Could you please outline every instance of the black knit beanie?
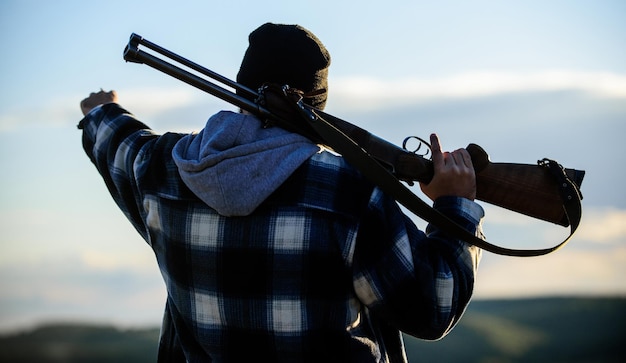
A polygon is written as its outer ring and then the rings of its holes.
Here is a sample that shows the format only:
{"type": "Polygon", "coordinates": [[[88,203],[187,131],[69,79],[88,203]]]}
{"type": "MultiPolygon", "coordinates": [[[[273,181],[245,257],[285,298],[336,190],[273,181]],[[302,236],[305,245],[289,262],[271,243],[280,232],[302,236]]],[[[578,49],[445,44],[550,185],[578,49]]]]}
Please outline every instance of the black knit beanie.
{"type": "Polygon", "coordinates": [[[288,85],[292,88],[296,88],[311,96],[304,98],[304,102],[319,109],[323,109],[327,100],[328,82],[328,68],[330,64],[330,54],[318,38],[308,30],[298,25],[290,25],[267,23],[254,30],[249,36],[249,46],[246,51],[239,71],[237,75],[237,81],[251,89],[256,90],[265,83],[275,83],[281,85],[288,85]]]}

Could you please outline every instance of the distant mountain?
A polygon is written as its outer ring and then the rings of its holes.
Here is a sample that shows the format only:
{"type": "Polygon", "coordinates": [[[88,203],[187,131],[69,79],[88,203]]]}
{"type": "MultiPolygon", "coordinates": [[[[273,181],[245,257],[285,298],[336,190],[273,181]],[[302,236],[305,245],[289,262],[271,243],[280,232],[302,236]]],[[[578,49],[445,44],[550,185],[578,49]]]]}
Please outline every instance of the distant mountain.
{"type": "MultiPolygon", "coordinates": [[[[410,362],[570,362],[624,362],[623,346],[626,342],[626,298],[537,298],[539,299],[474,301],[457,327],[445,338],[436,342],[423,341],[407,336],[405,342],[410,362]]],[[[64,324],[40,326],[34,330],[0,337],[0,362],[62,362],[66,363],[83,362],[155,362],[156,358],[159,329],[122,330],[111,326],[64,324]]]]}
{"type": "Polygon", "coordinates": [[[0,362],[15,363],[25,362],[76,363],[80,362],[99,363],[111,362],[122,363],[129,363],[156,362],[159,328],[130,330],[121,330],[111,326],[106,326],[75,324],[58,324],[42,326],[32,331],[8,336],[0,337],[0,362]]]}
{"type": "Polygon", "coordinates": [[[624,344],[626,344],[626,298],[538,298],[540,299],[474,301],[456,328],[442,340],[435,342],[428,342],[406,337],[405,341],[409,362],[530,362],[534,363],[547,362],[598,362],[625,362],[624,344]]]}

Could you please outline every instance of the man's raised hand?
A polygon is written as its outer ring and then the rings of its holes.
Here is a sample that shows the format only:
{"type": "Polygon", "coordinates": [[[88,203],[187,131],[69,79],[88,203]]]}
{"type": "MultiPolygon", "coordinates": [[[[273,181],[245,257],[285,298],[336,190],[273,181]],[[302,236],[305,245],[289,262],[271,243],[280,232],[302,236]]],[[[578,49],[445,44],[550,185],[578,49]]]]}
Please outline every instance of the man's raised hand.
{"type": "Polygon", "coordinates": [[[458,149],[452,152],[442,152],[438,136],[432,133],[430,137],[431,144],[432,158],[434,169],[434,175],[432,179],[428,184],[420,183],[421,190],[433,201],[442,196],[456,196],[474,200],[476,196],[476,184],[475,173],[469,153],[464,149],[458,149]]]}
{"type": "Polygon", "coordinates": [[[99,92],[93,92],[86,98],[80,102],[80,107],[83,115],[87,115],[92,109],[100,105],[110,103],[117,103],[118,99],[116,91],[112,90],[108,92],[103,91],[101,88],[99,92]]]}

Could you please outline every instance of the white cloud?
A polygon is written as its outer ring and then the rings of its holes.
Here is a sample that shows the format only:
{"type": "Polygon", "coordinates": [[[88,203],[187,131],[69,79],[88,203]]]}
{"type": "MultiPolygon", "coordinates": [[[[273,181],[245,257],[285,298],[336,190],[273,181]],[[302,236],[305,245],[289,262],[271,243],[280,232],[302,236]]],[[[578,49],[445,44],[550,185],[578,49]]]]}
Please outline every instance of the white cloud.
{"type": "MultiPolygon", "coordinates": [[[[622,210],[614,207],[585,207],[583,204],[583,213],[580,224],[575,235],[579,239],[591,242],[606,243],[626,241],[626,210],[622,210]]],[[[496,225],[508,227],[515,226],[521,226],[525,227],[539,225],[546,223],[497,207],[488,204],[482,203],[488,217],[489,223],[496,225]]]]}
{"type": "MultiPolygon", "coordinates": [[[[30,126],[41,126],[64,127],[77,124],[82,116],[79,106],[80,101],[89,95],[72,94],[60,97],[52,98],[47,101],[28,107],[0,111],[0,132],[9,131],[19,127],[30,126]]],[[[182,85],[174,88],[140,88],[116,90],[122,104],[132,112],[141,115],[146,118],[150,118],[161,113],[174,109],[189,106],[200,101],[202,94],[193,88],[182,85]]]]}
{"type": "Polygon", "coordinates": [[[0,271],[3,276],[12,276],[0,280],[1,291],[0,296],[0,332],[37,324],[49,320],[67,320],[106,321],[124,326],[157,325],[161,317],[166,295],[164,286],[156,266],[152,266],[151,270],[142,270],[125,262],[111,266],[94,265],[89,259],[70,253],[69,255],[36,261],[22,261],[18,264],[0,264],[0,271]]]}
{"type": "MultiPolygon", "coordinates": [[[[584,209],[581,225],[568,244],[564,248],[545,256],[529,258],[504,257],[485,253],[475,294],[481,298],[534,296],[543,295],[592,294],[613,294],[626,295],[626,285],[623,280],[626,271],[626,211],[611,207],[602,208],[593,207],[584,209]]],[[[542,243],[555,244],[567,235],[562,228],[543,222],[538,223],[526,217],[500,216],[497,210],[489,208],[488,219],[491,225],[487,232],[488,238],[490,230],[494,233],[492,242],[500,242],[507,239],[518,240],[516,247],[523,248],[544,247],[548,246],[533,246],[532,236],[546,240],[542,243]]]]}
{"type": "MultiPolygon", "coordinates": [[[[479,272],[475,294],[476,298],[510,298],[553,295],[626,295],[626,284],[623,279],[626,274],[626,210],[610,207],[586,207],[583,211],[583,216],[580,227],[565,247],[546,256],[527,258],[500,256],[488,252],[484,253],[479,272]]],[[[546,222],[541,221],[483,203],[486,213],[484,228],[488,241],[505,247],[527,249],[553,247],[569,234],[569,229],[546,222]]],[[[423,221],[415,219],[422,228],[423,221]]]]}
{"type": "MultiPolygon", "coordinates": [[[[626,75],[604,72],[586,72],[554,70],[533,72],[475,71],[439,78],[378,79],[365,76],[359,77],[341,77],[331,80],[331,96],[329,100],[330,109],[343,111],[355,109],[364,110],[372,110],[395,107],[402,105],[431,102],[443,99],[453,99],[492,96],[502,94],[520,92],[581,91],[600,97],[626,98],[626,75]]],[[[151,119],[167,111],[182,108],[209,101],[218,108],[222,108],[226,105],[221,101],[190,86],[182,85],[169,88],[137,88],[117,90],[122,104],[143,119],[151,119]]],[[[48,125],[62,127],[75,124],[81,117],[78,104],[86,95],[73,94],[52,98],[45,102],[28,107],[4,110],[0,114],[0,132],[12,130],[17,127],[31,125],[48,125]]]]}
{"type": "Polygon", "coordinates": [[[614,243],[626,241],[626,211],[615,208],[590,208],[584,210],[581,224],[577,233],[577,238],[594,242],[603,243],[614,243]]]}
{"type": "Polygon", "coordinates": [[[158,324],[165,299],[165,290],[153,252],[113,205],[103,206],[98,203],[97,195],[91,195],[89,206],[67,210],[61,209],[13,209],[0,212],[2,227],[0,234],[0,332],[30,325],[47,320],[101,320],[123,325],[158,324]]]}
{"type": "Polygon", "coordinates": [[[149,118],[172,109],[188,106],[198,101],[200,93],[190,86],[182,86],[174,88],[164,88],[160,89],[150,88],[142,88],[123,90],[119,90],[118,94],[121,103],[135,114],[140,114],[145,117],[149,118]]]}
{"type": "Polygon", "coordinates": [[[331,80],[331,101],[335,108],[365,108],[369,110],[414,103],[422,103],[440,99],[483,97],[516,92],[583,91],[599,97],[626,98],[626,75],[604,72],[584,72],[561,70],[551,70],[535,72],[477,71],[433,79],[419,79],[415,78],[401,79],[377,79],[365,76],[361,77],[342,77],[331,80]]]}
{"type": "Polygon", "coordinates": [[[87,248],[81,252],[80,260],[87,268],[99,271],[107,271],[124,270],[133,271],[140,273],[153,272],[157,270],[154,256],[149,253],[133,253],[135,254],[122,253],[108,249],[100,250],[93,248],[87,248]]]}
{"type": "Polygon", "coordinates": [[[75,102],[71,103],[66,100],[58,100],[58,102],[51,101],[49,104],[41,104],[26,108],[10,110],[3,110],[0,114],[0,132],[5,132],[14,130],[20,128],[45,125],[45,126],[60,127],[66,126],[70,124],[76,125],[82,116],[78,106],[79,98],[76,98],[75,102]]]}
{"type": "Polygon", "coordinates": [[[612,249],[577,249],[572,245],[547,256],[531,258],[498,257],[490,254],[485,254],[479,272],[475,293],[478,298],[522,297],[548,295],[598,295],[609,294],[626,295],[626,285],[622,279],[626,274],[626,246],[618,246],[612,249]]]}

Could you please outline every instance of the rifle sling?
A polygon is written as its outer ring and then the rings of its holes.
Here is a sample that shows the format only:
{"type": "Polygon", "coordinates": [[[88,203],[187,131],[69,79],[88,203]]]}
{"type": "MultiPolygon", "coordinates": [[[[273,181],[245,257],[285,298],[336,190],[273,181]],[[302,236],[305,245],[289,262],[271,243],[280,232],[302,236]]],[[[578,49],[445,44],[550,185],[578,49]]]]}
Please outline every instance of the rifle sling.
{"type": "Polygon", "coordinates": [[[545,159],[539,164],[546,166],[560,183],[560,190],[564,203],[565,212],[570,222],[570,234],[566,239],[553,247],[541,249],[515,249],[498,246],[477,237],[443,214],[428,205],[412,192],[386,168],[353,140],[317,114],[314,110],[307,107],[299,100],[296,104],[302,117],[325,142],[328,146],[342,155],[347,161],[358,169],[369,180],[390,196],[417,216],[436,226],[452,237],[466,242],[493,253],[501,255],[521,257],[532,257],[544,255],[556,251],[565,245],[574,233],[578,226],[581,218],[581,199],[576,186],[567,176],[561,166],[552,160],[545,159]]]}

